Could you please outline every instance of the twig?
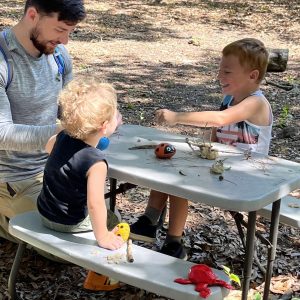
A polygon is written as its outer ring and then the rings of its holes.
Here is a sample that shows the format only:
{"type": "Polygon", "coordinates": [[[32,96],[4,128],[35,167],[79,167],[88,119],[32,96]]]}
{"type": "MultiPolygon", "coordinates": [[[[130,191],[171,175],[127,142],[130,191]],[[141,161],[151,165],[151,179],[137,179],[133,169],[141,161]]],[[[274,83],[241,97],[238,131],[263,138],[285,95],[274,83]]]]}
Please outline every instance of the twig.
{"type": "Polygon", "coordinates": [[[192,144],[190,140],[188,139],[190,138],[186,138],[185,141],[189,146],[194,153],[195,151],[195,150],[192,146],[192,144]]]}
{"type": "Polygon", "coordinates": [[[209,143],[210,147],[212,147],[211,144],[212,138],[213,128],[210,129],[210,134],[209,143]]]}
{"type": "Polygon", "coordinates": [[[193,149],[191,150],[195,151],[192,147],[193,146],[195,146],[200,147],[202,144],[198,142],[195,142],[191,140],[188,138],[186,138],[186,143],[193,149]]]}
{"type": "Polygon", "coordinates": [[[155,149],[157,145],[155,144],[151,144],[149,145],[145,145],[135,146],[128,148],[128,150],[132,150],[147,149],[155,149]]]}
{"type": "Polygon", "coordinates": [[[294,85],[292,84],[286,83],[282,84],[276,83],[272,81],[267,80],[266,78],[265,80],[266,84],[280,88],[286,91],[289,91],[293,89],[294,87],[294,85]]]}
{"type": "Polygon", "coordinates": [[[53,300],[55,300],[58,294],[58,292],[61,287],[64,283],[65,282],[63,282],[59,284],[56,289],[53,297],[53,300]]]}
{"type": "Polygon", "coordinates": [[[205,143],[204,133],[205,130],[206,132],[207,124],[209,123],[206,123],[203,131],[202,132],[202,141],[204,145],[205,143]]]}
{"type": "Polygon", "coordinates": [[[234,182],[223,178],[222,180],[226,181],[235,185],[238,185],[234,182]]]}

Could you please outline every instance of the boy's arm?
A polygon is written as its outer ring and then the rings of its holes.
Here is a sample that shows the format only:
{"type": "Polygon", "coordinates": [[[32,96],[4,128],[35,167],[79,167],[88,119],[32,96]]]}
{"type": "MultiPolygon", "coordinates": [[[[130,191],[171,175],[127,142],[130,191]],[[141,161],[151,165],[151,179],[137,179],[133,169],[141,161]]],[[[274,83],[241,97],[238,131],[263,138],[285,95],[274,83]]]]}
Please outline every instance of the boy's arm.
{"type": "Polygon", "coordinates": [[[259,113],[262,108],[265,102],[255,96],[251,96],[241,102],[240,103],[222,111],[213,111],[191,112],[175,112],[165,109],[158,110],[156,113],[156,118],[159,123],[166,123],[170,125],[182,124],[186,125],[205,126],[209,126],[218,127],[247,120],[252,117],[259,113]]]}
{"type": "Polygon", "coordinates": [[[122,237],[118,236],[114,234],[114,230],[110,232],[107,228],[107,210],[104,198],[104,191],[105,181],[107,173],[107,166],[104,161],[100,161],[95,164],[88,170],[87,175],[88,176],[87,183],[87,202],[88,210],[94,233],[96,239],[98,243],[101,247],[113,250],[120,248],[124,242],[122,237]]]}

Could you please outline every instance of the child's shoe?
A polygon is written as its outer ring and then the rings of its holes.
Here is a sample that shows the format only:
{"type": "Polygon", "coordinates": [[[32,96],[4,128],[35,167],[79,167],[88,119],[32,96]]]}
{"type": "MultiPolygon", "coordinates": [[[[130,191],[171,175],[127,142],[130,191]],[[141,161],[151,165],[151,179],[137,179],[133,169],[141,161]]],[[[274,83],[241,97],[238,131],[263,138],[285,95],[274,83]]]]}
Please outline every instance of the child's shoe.
{"type": "Polygon", "coordinates": [[[156,234],[158,227],[158,225],[152,225],[152,224],[148,217],[144,215],[143,215],[139,217],[138,221],[131,225],[130,228],[130,238],[134,240],[138,240],[146,242],[154,242],[156,239],[156,234]]]}
{"type": "Polygon", "coordinates": [[[104,275],[102,275],[92,271],[89,271],[87,276],[84,282],[83,287],[88,290],[95,291],[111,291],[116,289],[120,287],[119,281],[115,281],[115,280],[104,275]]]}
{"type": "Polygon", "coordinates": [[[173,241],[171,242],[166,244],[166,243],[163,245],[160,251],[160,253],[161,253],[177,258],[185,260],[187,260],[187,253],[184,247],[181,242],[173,241]]]}

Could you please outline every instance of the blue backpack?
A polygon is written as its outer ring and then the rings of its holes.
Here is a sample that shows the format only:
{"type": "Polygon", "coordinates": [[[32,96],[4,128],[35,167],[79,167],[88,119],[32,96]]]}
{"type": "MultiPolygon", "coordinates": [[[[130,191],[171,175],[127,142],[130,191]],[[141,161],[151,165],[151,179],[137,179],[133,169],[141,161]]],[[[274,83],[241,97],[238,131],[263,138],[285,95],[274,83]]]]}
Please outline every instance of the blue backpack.
{"type": "MultiPolygon", "coordinates": [[[[12,80],[13,76],[13,62],[12,57],[7,45],[7,39],[6,37],[7,33],[4,29],[4,31],[0,32],[0,50],[3,55],[5,61],[7,65],[8,75],[8,76],[5,89],[7,90],[12,80]]],[[[65,66],[63,57],[58,48],[56,48],[53,54],[54,59],[58,67],[58,74],[63,75],[65,70],[65,66]]]]}

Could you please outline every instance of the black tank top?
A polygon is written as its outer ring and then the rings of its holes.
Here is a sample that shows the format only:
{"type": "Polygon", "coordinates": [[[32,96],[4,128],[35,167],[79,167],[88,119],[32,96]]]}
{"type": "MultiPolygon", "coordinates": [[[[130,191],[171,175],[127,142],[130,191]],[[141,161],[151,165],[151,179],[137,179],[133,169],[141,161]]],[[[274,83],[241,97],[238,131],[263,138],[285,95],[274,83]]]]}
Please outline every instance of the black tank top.
{"type": "Polygon", "coordinates": [[[91,166],[99,161],[103,161],[107,164],[104,155],[100,150],[89,145],[78,139],[73,138],[64,132],[60,132],[57,136],[55,144],[46,164],[44,172],[43,188],[38,198],[37,203],[38,209],[41,214],[49,220],[60,224],[71,225],[79,224],[88,214],[87,207],[87,173],[91,166]]]}

